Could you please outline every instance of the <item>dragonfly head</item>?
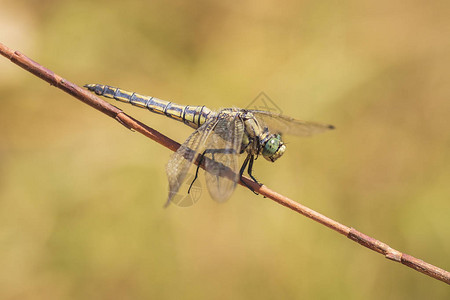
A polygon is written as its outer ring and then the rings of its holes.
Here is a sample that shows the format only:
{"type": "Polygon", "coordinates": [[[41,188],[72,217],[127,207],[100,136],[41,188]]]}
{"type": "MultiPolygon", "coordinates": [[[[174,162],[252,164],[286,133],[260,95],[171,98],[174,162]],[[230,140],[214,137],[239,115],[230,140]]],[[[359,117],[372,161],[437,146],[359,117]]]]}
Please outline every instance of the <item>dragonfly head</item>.
{"type": "Polygon", "coordinates": [[[275,134],[270,137],[264,145],[262,152],[263,157],[267,160],[273,162],[283,155],[286,149],[286,145],[282,142],[280,134],[275,134]]]}

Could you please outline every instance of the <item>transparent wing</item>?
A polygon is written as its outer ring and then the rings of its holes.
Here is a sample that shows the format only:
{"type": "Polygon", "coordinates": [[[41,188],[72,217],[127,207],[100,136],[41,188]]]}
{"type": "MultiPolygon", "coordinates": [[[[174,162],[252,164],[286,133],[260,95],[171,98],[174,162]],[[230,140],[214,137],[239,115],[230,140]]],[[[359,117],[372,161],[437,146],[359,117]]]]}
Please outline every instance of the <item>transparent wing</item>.
{"type": "Polygon", "coordinates": [[[207,141],[206,148],[204,156],[205,160],[205,177],[208,190],[212,198],[217,201],[222,202],[228,199],[234,190],[239,179],[239,157],[244,130],[244,125],[240,119],[232,115],[228,116],[224,115],[219,119],[207,141]]]}
{"type": "Polygon", "coordinates": [[[276,133],[281,133],[290,135],[303,136],[308,136],[326,131],[335,128],[333,125],[317,123],[315,122],[301,121],[284,115],[271,113],[266,111],[252,110],[247,110],[252,113],[253,113],[256,118],[266,126],[268,127],[271,132],[276,133]]]}
{"type": "Polygon", "coordinates": [[[191,134],[188,138],[171,157],[166,167],[166,171],[169,183],[169,194],[166,206],[171,202],[176,194],[177,194],[198,154],[203,152],[205,148],[205,143],[212,131],[218,119],[214,118],[205,122],[205,123],[191,134]]]}

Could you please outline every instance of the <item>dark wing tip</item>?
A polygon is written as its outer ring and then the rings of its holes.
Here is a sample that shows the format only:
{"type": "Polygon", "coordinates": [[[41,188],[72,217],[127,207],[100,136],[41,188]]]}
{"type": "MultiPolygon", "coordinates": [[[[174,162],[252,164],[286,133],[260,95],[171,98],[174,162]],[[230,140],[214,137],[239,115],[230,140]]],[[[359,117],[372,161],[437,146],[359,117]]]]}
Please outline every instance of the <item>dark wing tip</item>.
{"type": "Polygon", "coordinates": [[[328,125],[328,129],[332,130],[337,128],[333,125],[328,125]]]}

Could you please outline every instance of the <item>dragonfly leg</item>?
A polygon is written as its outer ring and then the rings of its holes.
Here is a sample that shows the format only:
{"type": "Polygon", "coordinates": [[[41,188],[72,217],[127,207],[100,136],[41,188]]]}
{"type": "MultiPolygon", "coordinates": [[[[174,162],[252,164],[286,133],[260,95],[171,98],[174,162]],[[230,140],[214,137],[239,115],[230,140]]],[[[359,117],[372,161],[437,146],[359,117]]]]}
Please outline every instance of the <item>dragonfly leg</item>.
{"type": "MultiPolygon", "coordinates": [[[[215,156],[213,156],[217,153],[227,153],[231,150],[227,149],[206,149],[201,155],[197,166],[195,175],[193,181],[192,181],[188,190],[188,194],[189,194],[192,187],[198,176],[199,169],[204,159],[206,153],[210,153],[211,154],[211,158],[214,162],[215,158],[215,156]]],[[[242,174],[245,168],[245,167],[241,170],[240,174],[242,174]]]]}
{"type": "Polygon", "coordinates": [[[201,155],[197,166],[195,175],[193,180],[190,185],[188,190],[188,194],[189,194],[192,187],[194,183],[198,177],[198,172],[203,160],[204,156],[204,154],[205,154],[207,150],[205,150],[201,155]]]}
{"type": "Polygon", "coordinates": [[[254,159],[254,156],[251,156],[248,167],[248,173],[250,177],[254,180],[254,182],[260,185],[262,184],[260,183],[259,183],[257,179],[253,176],[252,172],[254,159]]]}
{"type": "Polygon", "coordinates": [[[239,173],[240,177],[242,177],[244,172],[249,160],[250,156],[249,154],[244,161],[244,162],[241,168],[239,173]]]}
{"type": "MultiPolygon", "coordinates": [[[[242,180],[243,174],[250,160],[252,165],[253,159],[253,155],[249,154],[244,161],[244,162],[241,168],[239,173],[242,183],[255,194],[257,195],[259,194],[255,192],[253,188],[252,188],[243,181],[242,180]]],[[[255,182],[257,182],[256,180],[255,182]]]]}

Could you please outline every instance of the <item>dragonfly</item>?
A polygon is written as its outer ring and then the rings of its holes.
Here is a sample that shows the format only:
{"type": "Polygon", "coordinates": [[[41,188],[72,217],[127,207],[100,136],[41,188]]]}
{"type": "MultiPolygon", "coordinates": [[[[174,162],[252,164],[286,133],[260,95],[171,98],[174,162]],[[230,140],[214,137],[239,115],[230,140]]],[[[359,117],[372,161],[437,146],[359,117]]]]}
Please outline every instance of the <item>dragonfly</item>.
{"type": "MultiPolygon", "coordinates": [[[[134,105],[179,121],[191,127],[195,130],[172,155],[166,166],[166,171],[169,183],[169,192],[166,206],[171,202],[179,191],[194,163],[198,165],[192,185],[197,178],[199,167],[203,162],[207,188],[212,198],[221,203],[229,198],[235,189],[236,185],[241,179],[246,169],[253,181],[261,185],[252,173],[254,160],[260,155],[270,162],[274,162],[286,152],[286,145],[282,139],[282,135],[307,136],[333,129],[333,125],[297,120],[288,116],[262,110],[227,108],[215,111],[203,106],[180,105],[172,102],[123,90],[115,87],[99,84],[86,84],[85,87],[98,95],[134,105]],[[242,165],[239,164],[239,155],[247,153],[242,165]]],[[[247,185],[249,189],[255,192],[251,187],[247,185]]]]}

